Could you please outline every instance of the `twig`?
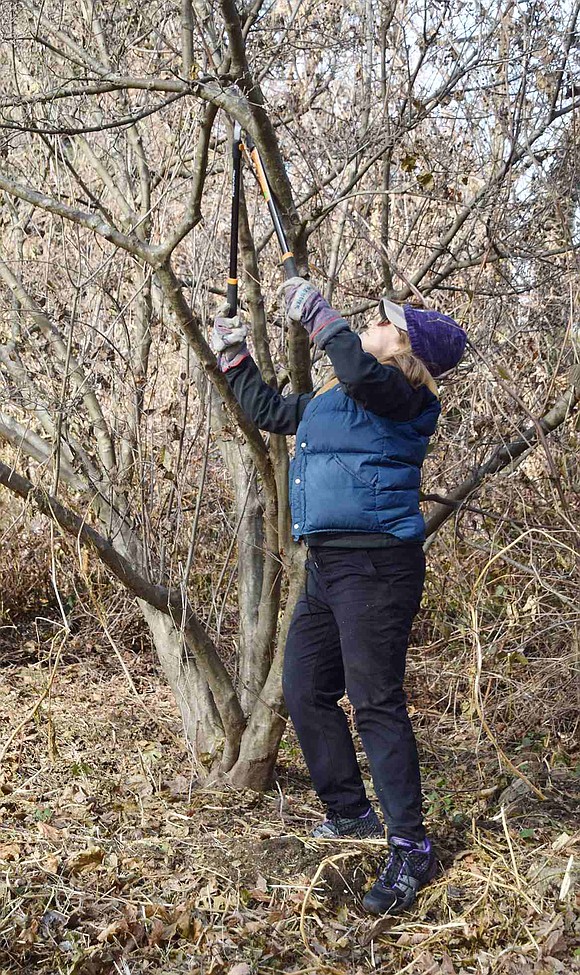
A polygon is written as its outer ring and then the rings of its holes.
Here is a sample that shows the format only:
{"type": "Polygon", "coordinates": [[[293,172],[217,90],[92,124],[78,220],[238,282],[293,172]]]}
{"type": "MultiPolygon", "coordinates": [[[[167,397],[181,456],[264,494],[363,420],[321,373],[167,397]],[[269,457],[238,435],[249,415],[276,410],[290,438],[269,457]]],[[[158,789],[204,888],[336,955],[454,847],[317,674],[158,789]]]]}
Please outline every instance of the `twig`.
{"type": "Polygon", "coordinates": [[[470,606],[476,665],[473,686],[473,700],[483,729],[496,750],[499,758],[510,770],[530,788],[538,798],[545,801],[546,797],[519,768],[514,765],[501,747],[490,727],[484,714],[481,702],[481,694],[480,685],[483,663],[481,643],[479,637],[478,618],[476,609],[470,606]]]}
{"type": "Polygon", "coordinates": [[[501,821],[508,846],[513,869],[518,889],[518,890],[522,891],[522,887],[521,880],[517,866],[517,865],[507,823],[505,811],[505,806],[502,802],[501,809],[501,821]]]}
{"type": "Polygon", "coordinates": [[[319,865],[316,871],[305,895],[302,903],[299,928],[301,937],[306,949],[312,957],[317,958],[316,954],[312,950],[309,945],[305,930],[306,912],[310,898],[318,880],[327,865],[329,865],[336,869],[335,864],[338,861],[358,854],[358,850],[352,850],[332,856],[324,858],[319,865]]]}

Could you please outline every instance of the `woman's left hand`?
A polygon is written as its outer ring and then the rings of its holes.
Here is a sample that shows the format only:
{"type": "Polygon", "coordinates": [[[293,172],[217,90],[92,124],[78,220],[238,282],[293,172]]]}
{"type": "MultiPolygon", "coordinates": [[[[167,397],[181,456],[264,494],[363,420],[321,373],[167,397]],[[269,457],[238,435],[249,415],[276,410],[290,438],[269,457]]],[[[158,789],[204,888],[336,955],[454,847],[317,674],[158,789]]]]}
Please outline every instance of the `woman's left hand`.
{"type": "Polygon", "coordinates": [[[319,297],[322,297],[314,285],[305,279],[300,277],[292,277],[284,282],[278,290],[284,294],[287,315],[290,320],[294,322],[301,323],[306,327],[307,316],[303,316],[307,300],[315,295],[319,297]]]}
{"type": "Polygon", "coordinates": [[[301,323],[310,336],[310,340],[315,342],[320,348],[324,348],[328,339],[338,332],[347,329],[348,325],[338,312],[333,309],[319,291],[308,281],[300,277],[293,277],[286,281],[279,290],[284,292],[288,317],[291,321],[301,323]]]}
{"type": "Polygon", "coordinates": [[[228,309],[227,304],[218,310],[209,339],[210,348],[218,357],[218,366],[221,372],[226,372],[238,365],[250,355],[246,340],[248,332],[247,326],[240,316],[226,317],[225,313],[228,309]]]}
{"type": "Polygon", "coordinates": [[[226,317],[225,313],[228,309],[227,304],[218,310],[209,339],[209,343],[214,353],[218,354],[227,348],[238,345],[245,342],[248,332],[247,326],[240,316],[226,317]]]}

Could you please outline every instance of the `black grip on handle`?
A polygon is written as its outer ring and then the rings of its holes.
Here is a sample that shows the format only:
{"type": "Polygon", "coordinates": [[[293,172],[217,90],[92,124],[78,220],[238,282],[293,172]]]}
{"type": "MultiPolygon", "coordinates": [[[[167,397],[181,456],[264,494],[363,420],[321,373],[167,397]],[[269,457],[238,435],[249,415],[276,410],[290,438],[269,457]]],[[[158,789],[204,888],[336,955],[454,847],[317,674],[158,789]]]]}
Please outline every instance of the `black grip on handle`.
{"type": "Polygon", "coordinates": [[[230,318],[235,316],[237,312],[238,296],[238,287],[237,282],[235,283],[228,282],[227,286],[226,295],[227,309],[222,316],[230,318]]]}
{"type": "Polygon", "coordinates": [[[294,256],[291,254],[282,261],[284,272],[285,278],[288,279],[299,276],[299,273],[294,256]]]}

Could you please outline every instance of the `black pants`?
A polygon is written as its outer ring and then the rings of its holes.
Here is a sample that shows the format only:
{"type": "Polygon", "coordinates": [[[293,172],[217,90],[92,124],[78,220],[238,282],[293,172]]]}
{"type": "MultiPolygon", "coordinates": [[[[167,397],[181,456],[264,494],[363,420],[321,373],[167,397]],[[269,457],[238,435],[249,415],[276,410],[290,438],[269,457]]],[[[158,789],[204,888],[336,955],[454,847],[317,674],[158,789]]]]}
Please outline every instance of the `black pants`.
{"type": "Polygon", "coordinates": [[[403,688],[409,632],[421,600],[425,571],[424,553],[419,542],[403,546],[380,549],[348,549],[314,548],[309,551],[306,588],[297,604],[287,639],[284,668],[284,694],[316,792],[329,811],[354,816],[365,812],[369,807],[345,713],[337,703],[347,690],[355,714],[356,724],[369,761],[375,790],[383,811],[389,834],[420,841],[425,835],[421,811],[421,786],[416,742],[407,711],[403,688]]]}

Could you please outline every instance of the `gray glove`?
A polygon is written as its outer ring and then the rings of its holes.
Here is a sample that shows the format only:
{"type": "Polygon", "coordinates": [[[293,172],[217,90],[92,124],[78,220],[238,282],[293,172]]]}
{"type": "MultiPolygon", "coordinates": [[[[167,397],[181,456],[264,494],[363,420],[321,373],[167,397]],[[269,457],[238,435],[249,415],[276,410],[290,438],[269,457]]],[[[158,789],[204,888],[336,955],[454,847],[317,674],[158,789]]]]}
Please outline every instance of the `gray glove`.
{"type": "Polygon", "coordinates": [[[213,326],[209,341],[210,347],[215,354],[219,354],[228,348],[240,344],[245,343],[247,337],[248,331],[247,327],[239,315],[229,318],[224,316],[224,312],[228,310],[228,306],[224,305],[218,311],[213,326]]]}
{"type": "Polygon", "coordinates": [[[290,320],[298,323],[302,323],[302,315],[307,299],[312,295],[319,292],[310,282],[303,278],[297,276],[288,279],[279,287],[278,292],[284,294],[286,305],[286,311],[287,315],[290,320]]]}
{"type": "Polygon", "coordinates": [[[284,292],[287,315],[291,321],[300,322],[310,336],[310,341],[316,343],[320,349],[324,349],[329,339],[339,332],[348,329],[348,324],[311,283],[300,277],[293,277],[286,281],[279,290],[284,292]]]}
{"type": "Polygon", "coordinates": [[[223,313],[228,310],[228,306],[224,305],[218,310],[209,339],[211,350],[218,355],[218,366],[223,373],[238,365],[249,356],[249,350],[246,341],[248,330],[246,325],[239,315],[232,317],[225,317],[223,313]]]}

